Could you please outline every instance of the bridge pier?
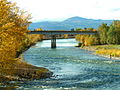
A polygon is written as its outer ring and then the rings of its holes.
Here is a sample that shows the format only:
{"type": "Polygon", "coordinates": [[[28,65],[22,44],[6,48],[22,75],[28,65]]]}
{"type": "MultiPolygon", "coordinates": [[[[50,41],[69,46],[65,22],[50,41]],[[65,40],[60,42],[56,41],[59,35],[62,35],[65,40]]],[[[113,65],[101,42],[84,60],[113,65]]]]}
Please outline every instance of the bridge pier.
{"type": "Polygon", "coordinates": [[[51,38],[51,48],[56,48],[56,35],[52,35],[51,38]]]}

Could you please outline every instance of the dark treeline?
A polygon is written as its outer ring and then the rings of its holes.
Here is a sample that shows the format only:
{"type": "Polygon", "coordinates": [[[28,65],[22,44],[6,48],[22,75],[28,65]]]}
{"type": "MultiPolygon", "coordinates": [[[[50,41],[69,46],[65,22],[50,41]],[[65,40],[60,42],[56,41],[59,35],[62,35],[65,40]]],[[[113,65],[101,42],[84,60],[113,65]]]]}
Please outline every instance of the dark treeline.
{"type": "MultiPolygon", "coordinates": [[[[82,46],[87,46],[96,45],[100,45],[115,44],[120,44],[120,21],[116,20],[117,21],[113,21],[111,25],[108,26],[108,25],[104,23],[98,27],[97,32],[98,30],[98,34],[94,35],[76,35],[76,40],[80,42],[82,46]]],[[[89,32],[89,30],[93,31],[96,29],[90,28],[86,28],[84,29],[78,28],[75,30],[85,31],[83,30],[88,30],[89,32]]]]}

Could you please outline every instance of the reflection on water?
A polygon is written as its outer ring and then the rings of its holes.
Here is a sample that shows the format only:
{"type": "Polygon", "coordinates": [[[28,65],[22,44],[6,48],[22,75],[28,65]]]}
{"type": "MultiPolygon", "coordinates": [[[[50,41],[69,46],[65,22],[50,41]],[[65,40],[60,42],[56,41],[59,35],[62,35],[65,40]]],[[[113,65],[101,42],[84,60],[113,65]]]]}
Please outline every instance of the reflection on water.
{"type": "Polygon", "coordinates": [[[53,77],[46,79],[30,81],[22,81],[17,82],[15,83],[17,84],[12,86],[17,87],[18,90],[22,90],[26,89],[31,90],[120,90],[120,61],[118,60],[113,60],[102,57],[95,55],[92,54],[92,52],[86,51],[79,48],[73,47],[77,44],[76,43],[74,39],[64,39],[60,40],[61,39],[57,40],[57,48],[55,49],[51,49],[50,46],[51,41],[49,40],[37,43],[37,44],[24,53],[24,57],[27,62],[34,65],[42,67],[45,67],[52,71],[53,71],[54,74],[53,77]]]}

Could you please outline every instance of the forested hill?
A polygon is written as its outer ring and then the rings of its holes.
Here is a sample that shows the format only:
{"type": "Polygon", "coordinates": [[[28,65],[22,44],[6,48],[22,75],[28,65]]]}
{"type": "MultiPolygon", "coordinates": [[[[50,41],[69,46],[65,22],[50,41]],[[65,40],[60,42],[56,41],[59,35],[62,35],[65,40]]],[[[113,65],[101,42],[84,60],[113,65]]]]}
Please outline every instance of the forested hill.
{"type": "Polygon", "coordinates": [[[59,22],[55,21],[56,22],[52,21],[48,21],[40,22],[32,23],[29,27],[30,30],[34,30],[36,28],[41,28],[45,30],[69,30],[73,28],[90,28],[91,27],[96,29],[97,28],[103,23],[107,23],[108,25],[112,23],[113,20],[108,20],[94,19],[88,19],[80,17],[72,17],[70,18],[69,18],[63,21],[59,22]]]}

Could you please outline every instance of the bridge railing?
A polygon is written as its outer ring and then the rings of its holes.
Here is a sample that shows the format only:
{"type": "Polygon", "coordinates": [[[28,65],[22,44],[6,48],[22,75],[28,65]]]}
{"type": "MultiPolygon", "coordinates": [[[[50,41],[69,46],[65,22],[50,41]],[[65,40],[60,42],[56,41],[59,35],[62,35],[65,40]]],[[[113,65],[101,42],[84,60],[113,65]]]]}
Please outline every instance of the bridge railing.
{"type": "Polygon", "coordinates": [[[31,34],[41,34],[48,35],[52,35],[65,34],[97,34],[97,31],[30,31],[26,33],[31,34]]]}

